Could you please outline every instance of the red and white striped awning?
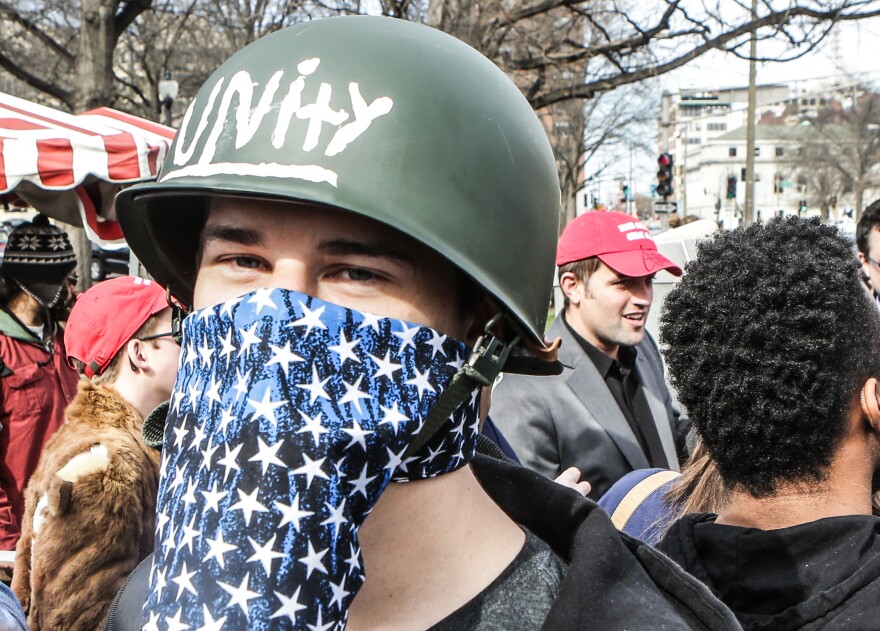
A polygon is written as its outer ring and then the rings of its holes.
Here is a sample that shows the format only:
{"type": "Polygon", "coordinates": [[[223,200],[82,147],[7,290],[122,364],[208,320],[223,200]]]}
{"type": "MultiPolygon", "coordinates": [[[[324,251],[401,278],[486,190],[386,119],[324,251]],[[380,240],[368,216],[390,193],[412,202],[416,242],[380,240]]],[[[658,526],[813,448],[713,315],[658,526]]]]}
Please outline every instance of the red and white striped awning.
{"type": "Polygon", "coordinates": [[[122,235],[116,222],[111,198],[120,185],[156,178],[175,133],[171,128],[108,108],[99,108],[76,116],[0,92],[0,195],[13,193],[49,216],[74,225],[82,225],[93,240],[103,242],[121,239],[122,235]]]}

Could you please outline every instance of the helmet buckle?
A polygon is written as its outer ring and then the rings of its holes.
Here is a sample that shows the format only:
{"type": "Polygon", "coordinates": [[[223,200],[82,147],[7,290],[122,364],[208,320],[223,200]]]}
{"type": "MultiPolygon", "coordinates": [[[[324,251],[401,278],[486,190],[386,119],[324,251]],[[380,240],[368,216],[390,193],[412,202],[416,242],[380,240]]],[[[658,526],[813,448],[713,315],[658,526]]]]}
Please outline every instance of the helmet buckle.
{"type": "Polygon", "coordinates": [[[472,370],[468,371],[471,376],[483,381],[483,385],[491,385],[502,370],[512,349],[518,344],[521,338],[517,336],[511,341],[506,343],[495,334],[492,330],[497,323],[504,317],[504,313],[498,313],[487,322],[484,328],[484,334],[478,338],[466,363],[472,370]]]}

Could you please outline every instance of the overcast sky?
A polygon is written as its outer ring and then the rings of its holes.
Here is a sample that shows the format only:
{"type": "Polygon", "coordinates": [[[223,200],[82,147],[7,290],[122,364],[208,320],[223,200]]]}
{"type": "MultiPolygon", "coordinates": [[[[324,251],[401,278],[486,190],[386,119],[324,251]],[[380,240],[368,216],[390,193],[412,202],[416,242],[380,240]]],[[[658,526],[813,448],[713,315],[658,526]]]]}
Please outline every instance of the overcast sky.
{"type": "MultiPolygon", "coordinates": [[[[827,37],[820,45],[819,49],[798,60],[782,63],[765,62],[758,65],[757,74],[758,83],[779,83],[838,75],[835,62],[835,43],[836,39],[840,66],[845,72],[859,75],[863,79],[880,82],[880,18],[839,25],[836,37],[827,37]]],[[[683,88],[733,87],[748,85],[748,61],[718,52],[711,52],[701,57],[681,69],[666,76],[664,82],[665,88],[674,91],[683,88]]],[[[759,47],[758,55],[766,54],[759,47]]]]}

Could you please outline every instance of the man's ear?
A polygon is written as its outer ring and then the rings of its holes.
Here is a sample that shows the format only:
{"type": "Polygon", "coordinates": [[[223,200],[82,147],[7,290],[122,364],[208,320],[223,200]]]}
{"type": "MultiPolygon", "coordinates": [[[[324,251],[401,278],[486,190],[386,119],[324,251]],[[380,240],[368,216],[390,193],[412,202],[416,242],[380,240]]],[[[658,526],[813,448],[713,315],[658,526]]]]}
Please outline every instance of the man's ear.
{"type": "Polygon", "coordinates": [[[860,395],[860,400],[862,411],[875,432],[880,433],[880,401],[878,401],[877,383],[877,379],[872,377],[867,380],[863,386],[860,395]]]}
{"type": "Polygon", "coordinates": [[[559,282],[560,288],[564,294],[568,298],[569,304],[578,305],[583,297],[583,291],[584,283],[579,279],[577,275],[572,272],[565,272],[560,277],[559,282]]]}
{"type": "Polygon", "coordinates": [[[126,350],[128,357],[129,365],[135,368],[139,371],[143,371],[149,367],[149,363],[143,351],[144,351],[145,342],[137,339],[131,339],[126,344],[126,350]]]}

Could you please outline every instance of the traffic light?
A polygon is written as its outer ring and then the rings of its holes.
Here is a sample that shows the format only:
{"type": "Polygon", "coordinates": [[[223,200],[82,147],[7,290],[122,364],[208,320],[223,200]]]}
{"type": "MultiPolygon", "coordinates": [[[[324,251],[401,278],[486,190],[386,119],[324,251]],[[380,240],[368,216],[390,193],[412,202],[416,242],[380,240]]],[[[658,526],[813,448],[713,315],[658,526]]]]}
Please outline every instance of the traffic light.
{"type": "Polygon", "coordinates": [[[659,169],[657,173],[658,183],[656,190],[657,194],[665,199],[673,193],[672,179],[673,163],[673,156],[668,153],[662,153],[658,159],[658,165],[659,169]]]}
{"type": "Polygon", "coordinates": [[[727,179],[727,191],[726,195],[727,199],[736,199],[736,193],[737,179],[735,175],[729,175],[727,179]]]}
{"type": "Polygon", "coordinates": [[[630,196],[630,192],[629,185],[624,183],[623,188],[623,193],[624,201],[627,201],[631,199],[630,196]]]}

